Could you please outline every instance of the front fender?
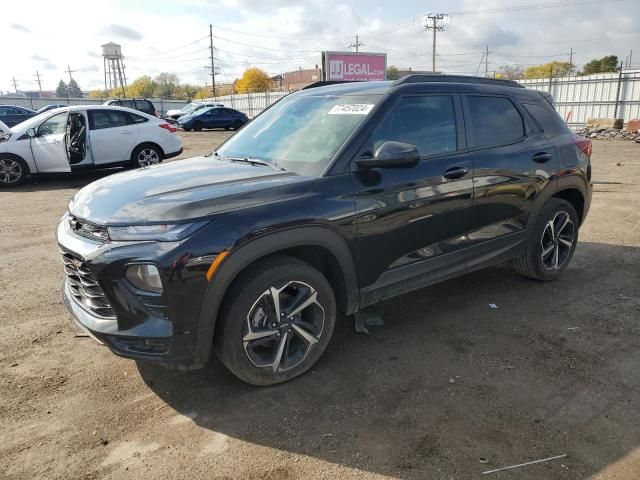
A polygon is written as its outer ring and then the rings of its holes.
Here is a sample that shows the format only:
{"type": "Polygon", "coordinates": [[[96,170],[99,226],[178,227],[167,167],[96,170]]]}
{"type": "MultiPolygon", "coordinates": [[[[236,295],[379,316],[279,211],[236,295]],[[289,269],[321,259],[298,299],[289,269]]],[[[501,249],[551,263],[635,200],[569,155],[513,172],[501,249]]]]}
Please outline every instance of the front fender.
{"type": "Polygon", "coordinates": [[[224,261],[213,277],[206,290],[199,317],[196,350],[196,362],[205,363],[209,357],[218,314],[227,290],[237,275],[254,262],[266,256],[292,247],[309,246],[322,247],[333,254],[341,268],[344,280],[346,295],[346,304],[345,313],[352,314],[358,309],[359,293],[355,268],[349,247],[341,235],[329,226],[319,225],[310,225],[302,227],[293,227],[253,238],[232,249],[230,254],[224,261]]]}

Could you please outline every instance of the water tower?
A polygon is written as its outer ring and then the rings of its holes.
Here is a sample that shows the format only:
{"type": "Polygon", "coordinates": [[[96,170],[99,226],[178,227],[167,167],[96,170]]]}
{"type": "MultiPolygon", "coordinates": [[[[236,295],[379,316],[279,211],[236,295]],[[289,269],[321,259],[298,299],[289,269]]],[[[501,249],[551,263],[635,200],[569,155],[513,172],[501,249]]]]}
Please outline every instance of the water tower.
{"type": "Polygon", "coordinates": [[[102,45],[102,53],[104,65],[105,85],[105,90],[109,89],[109,90],[120,87],[124,91],[127,85],[122,53],[121,46],[112,42],[102,45]]]}

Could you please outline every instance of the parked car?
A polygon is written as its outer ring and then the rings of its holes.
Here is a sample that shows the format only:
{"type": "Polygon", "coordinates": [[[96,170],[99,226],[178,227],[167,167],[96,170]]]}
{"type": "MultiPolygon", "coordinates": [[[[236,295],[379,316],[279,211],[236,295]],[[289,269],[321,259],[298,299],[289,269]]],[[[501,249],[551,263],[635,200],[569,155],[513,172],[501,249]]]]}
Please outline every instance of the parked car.
{"type": "Polygon", "coordinates": [[[4,141],[9,138],[10,134],[10,130],[8,126],[0,120],[0,142],[4,141]]]}
{"type": "Polygon", "coordinates": [[[556,280],[568,267],[591,202],[591,140],[574,136],[542,93],[524,88],[512,81],[441,75],[411,75],[395,82],[357,82],[306,89],[286,96],[225,142],[214,154],[155,167],[152,175],[131,172],[100,179],[76,193],[56,230],[66,275],[62,294],[75,322],[121,356],[182,368],[200,367],[214,350],[225,366],[243,381],[256,385],[271,385],[294,378],[312,367],[326,349],[334,329],[337,312],[347,316],[379,301],[508,260],[523,276],[542,281],[556,280]]]}
{"type": "Polygon", "coordinates": [[[104,103],[104,105],[117,106],[124,107],[140,111],[152,116],[158,117],[158,115],[154,105],[150,100],[144,99],[115,99],[113,100],[109,100],[104,103]]]}
{"type": "Polygon", "coordinates": [[[36,115],[36,112],[28,108],[9,105],[0,105],[0,120],[8,126],[12,127],[36,115]]]}
{"type": "Polygon", "coordinates": [[[227,130],[232,129],[236,130],[240,128],[249,121],[248,117],[243,113],[232,109],[220,107],[202,109],[181,117],[177,120],[177,124],[186,131],[192,131],[190,130],[200,131],[204,128],[212,129],[217,128],[223,128],[227,130]]]}
{"type": "Polygon", "coordinates": [[[224,107],[224,104],[216,102],[193,102],[186,105],[180,109],[173,109],[167,111],[166,117],[171,119],[176,120],[184,115],[190,114],[194,112],[205,108],[216,107],[224,107]]]}
{"type": "Polygon", "coordinates": [[[9,130],[10,134],[8,139],[0,143],[0,186],[15,186],[24,181],[27,176],[43,173],[64,172],[90,167],[111,167],[116,165],[142,167],[159,163],[164,159],[179,155],[182,151],[182,141],[176,134],[176,128],[164,121],[143,113],[126,108],[95,105],[97,106],[73,106],[42,113],[9,130]]]}
{"type": "Polygon", "coordinates": [[[63,108],[68,106],[69,105],[61,104],[51,104],[43,107],[37,110],[36,113],[37,114],[43,113],[57,108],[63,108]]]}

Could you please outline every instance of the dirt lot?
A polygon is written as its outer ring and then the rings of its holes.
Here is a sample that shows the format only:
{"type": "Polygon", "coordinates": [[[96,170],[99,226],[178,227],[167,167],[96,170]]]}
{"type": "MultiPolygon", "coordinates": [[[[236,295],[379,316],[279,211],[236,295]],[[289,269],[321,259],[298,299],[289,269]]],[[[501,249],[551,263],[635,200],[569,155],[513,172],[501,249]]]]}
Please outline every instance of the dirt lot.
{"type": "MultiPolygon", "coordinates": [[[[325,356],[310,374],[280,387],[257,389],[238,382],[216,360],[202,372],[176,373],[118,358],[87,338],[77,338],[60,299],[61,264],[52,232],[72,193],[105,172],[45,179],[0,194],[2,204],[0,290],[0,478],[23,479],[163,479],[426,478],[459,479],[478,478],[483,470],[566,453],[565,459],[486,476],[499,479],[623,479],[640,478],[640,235],[640,144],[601,141],[594,144],[595,197],[573,263],[562,279],[550,285],[520,279],[508,266],[485,270],[389,301],[381,305],[386,324],[366,336],[355,334],[349,318],[343,319],[325,356]]],[[[185,133],[186,155],[207,152],[225,133],[185,133]]]]}

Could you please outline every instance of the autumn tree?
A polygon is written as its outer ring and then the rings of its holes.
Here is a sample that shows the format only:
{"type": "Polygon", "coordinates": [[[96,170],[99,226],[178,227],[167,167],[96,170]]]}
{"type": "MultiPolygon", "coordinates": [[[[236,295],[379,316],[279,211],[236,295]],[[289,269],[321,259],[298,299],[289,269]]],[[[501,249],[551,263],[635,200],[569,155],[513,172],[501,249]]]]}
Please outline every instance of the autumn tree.
{"type": "Polygon", "coordinates": [[[56,89],[56,97],[60,98],[64,98],[68,97],[69,92],[67,84],[62,80],[61,79],[56,89]]]}
{"type": "Polygon", "coordinates": [[[527,67],[524,70],[524,79],[549,78],[557,78],[567,76],[570,70],[571,66],[569,62],[564,62],[554,61],[542,65],[527,67]]]}
{"type": "Polygon", "coordinates": [[[495,78],[511,80],[518,80],[524,78],[524,68],[519,65],[504,65],[499,67],[496,71],[495,78]]]}
{"type": "Polygon", "coordinates": [[[126,91],[127,97],[141,98],[152,97],[157,87],[156,83],[150,76],[146,75],[138,78],[127,87],[126,91]]]}
{"type": "Polygon", "coordinates": [[[616,72],[619,67],[618,57],[614,55],[606,56],[600,59],[594,59],[584,65],[583,69],[578,75],[586,75],[598,73],[603,73],[616,72]]]}
{"type": "Polygon", "coordinates": [[[174,96],[184,99],[190,100],[196,97],[199,90],[199,87],[189,84],[184,84],[179,86],[174,96]]]}
{"type": "Polygon", "coordinates": [[[155,96],[159,97],[168,98],[172,98],[176,93],[180,84],[179,78],[176,74],[172,73],[163,72],[158,75],[155,79],[156,85],[155,96]]]}
{"type": "Polygon", "coordinates": [[[400,78],[400,74],[398,68],[392,65],[387,68],[386,75],[387,80],[396,80],[400,78]]]}
{"type": "Polygon", "coordinates": [[[241,78],[236,83],[236,89],[238,93],[255,92],[261,92],[268,91],[272,84],[271,80],[267,73],[260,69],[255,67],[246,70],[241,78]]]}

